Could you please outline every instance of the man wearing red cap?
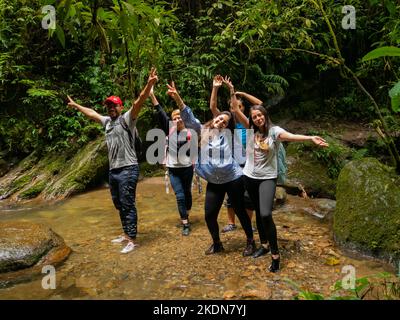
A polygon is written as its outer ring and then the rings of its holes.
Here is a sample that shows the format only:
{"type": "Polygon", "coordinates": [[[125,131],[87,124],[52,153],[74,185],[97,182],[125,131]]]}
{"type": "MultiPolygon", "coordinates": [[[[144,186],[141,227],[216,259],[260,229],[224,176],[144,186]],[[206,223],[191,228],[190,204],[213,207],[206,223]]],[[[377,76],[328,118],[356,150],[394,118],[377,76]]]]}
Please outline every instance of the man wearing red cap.
{"type": "Polygon", "coordinates": [[[139,169],[136,151],[134,145],[135,130],[137,117],[144,102],[149,95],[151,89],[158,79],[155,68],[152,68],[146,85],[131,107],[126,113],[122,114],[123,104],[120,98],[116,96],[111,96],[106,99],[104,103],[107,109],[108,116],[103,116],[99,114],[93,109],[84,107],[76,103],[68,96],[69,101],[68,106],[76,109],[91,119],[102,124],[105,129],[105,133],[108,150],[109,166],[109,182],[112,199],[115,206],[119,211],[124,234],[111,241],[117,243],[127,242],[126,246],[121,250],[121,253],[127,253],[133,250],[136,245],[135,242],[137,231],[137,212],[135,203],[136,189],[139,173],[139,169]]]}

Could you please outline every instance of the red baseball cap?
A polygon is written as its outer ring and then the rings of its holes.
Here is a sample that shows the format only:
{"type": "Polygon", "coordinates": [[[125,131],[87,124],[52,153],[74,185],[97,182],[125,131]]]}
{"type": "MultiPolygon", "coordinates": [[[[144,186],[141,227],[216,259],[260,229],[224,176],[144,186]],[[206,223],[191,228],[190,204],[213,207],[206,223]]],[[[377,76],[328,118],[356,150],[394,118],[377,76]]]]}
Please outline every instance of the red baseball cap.
{"type": "Polygon", "coordinates": [[[105,104],[108,101],[113,103],[115,104],[119,104],[119,105],[123,106],[122,99],[121,101],[120,97],[116,96],[110,96],[109,98],[108,96],[104,102],[105,104]]]}

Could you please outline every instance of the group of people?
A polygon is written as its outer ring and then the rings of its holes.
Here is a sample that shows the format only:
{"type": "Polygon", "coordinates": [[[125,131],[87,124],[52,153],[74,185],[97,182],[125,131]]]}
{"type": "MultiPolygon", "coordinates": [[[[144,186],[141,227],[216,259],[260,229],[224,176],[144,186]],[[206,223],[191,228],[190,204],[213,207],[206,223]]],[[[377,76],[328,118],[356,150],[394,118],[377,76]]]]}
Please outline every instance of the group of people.
{"type": "Polygon", "coordinates": [[[178,107],[168,116],[156,98],[153,87],[158,80],[156,70],[152,68],[146,85],[129,110],[122,115],[123,104],[120,98],[115,96],[108,97],[104,103],[109,116],[102,116],[92,109],[84,107],[76,103],[68,96],[70,106],[103,125],[107,141],[109,161],[109,183],[113,203],[119,212],[124,234],[111,241],[115,243],[127,242],[121,252],[126,253],[131,251],[136,247],[137,223],[137,213],[135,201],[135,194],[139,171],[138,161],[133,141],[137,133],[136,124],[138,115],[146,99],[150,97],[158,120],[158,124],[167,137],[164,163],[167,168],[170,181],[175,194],[179,213],[182,224],[182,235],[187,237],[190,233],[189,219],[192,202],[191,188],[194,171],[207,182],[205,198],[205,220],[212,239],[212,244],[204,253],[208,255],[224,251],[219,232],[218,216],[226,195],[227,199],[229,219],[228,227],[234,225],[234,214],[238,217],[246,236],[246,245],[243,251],[243,256],[259,257],[271,251],[272,262],[268,268],[270,272],[278,272],[280,265],[280,259],[276,228],[272,215],[273,202],[276,189],[278,171],[277,154],[279,143],[286,141],[310,141],[323,148],[328,145],[322,137],[292,134],[280,127],[272,124],[262,101],[247,93],[236,91],[229,77],[214,76],[210,104],[213,119],[203,124],[197,119],[189,106],[185,104],[173,82],[167,86],[167,93],[176,103],[178,107]],[[217,104],[218,89],[224,85],[230,90],[229,111],[220,111],[217,104]],[[257,248],[254,238],[251,220],[254,210],[257,228],[261,245],[257,248]],[[244,151],[239,160],[233,149],[239,147],[231,141],[235,133],[241,136],[239,149],[244,151]],[[228,161],[217,159],[205,160],[206,156],[216,154],[230,155],[228,161]],[[244,113],[243,97],[252,105],[248,119],[244,113]],[[189,154],[193,148],[183,148],[189,144],[196,144],[199,156],[195,158],[189,154]],[[178,156],[182,147],[186,156],[178,156]]]}

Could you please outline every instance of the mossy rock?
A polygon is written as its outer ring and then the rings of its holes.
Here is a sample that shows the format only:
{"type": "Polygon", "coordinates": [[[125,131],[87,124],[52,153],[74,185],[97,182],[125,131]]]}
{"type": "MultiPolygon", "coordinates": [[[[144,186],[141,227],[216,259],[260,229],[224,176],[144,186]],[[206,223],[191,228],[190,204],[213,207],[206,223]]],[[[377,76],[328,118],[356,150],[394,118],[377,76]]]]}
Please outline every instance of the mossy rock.
{"type": "Polygon", "coordinates": [[[301,192],[301,186],[303,187],[309,196],[324,198],[335,199],[336,181],[328,176],[327,170],[326,166],[314,158],[311,153],[303,148],[298,148],[295,143],[290,143],[286,149],[287,155],[288,173],[287,180],[284,186],[288,191],[286,192],[298,194],[301,192]]]}
{"type": "Polygon", "coordinates": [[[158,164],[150,164],[147,162],[141,162],[139,168],[140,166],[140,176],[143,177],[149,178],[150,177],[155,177],[164,176],[165,172],[165,170],[163,166],[158,164]]]}
{"type": "Polygon", "coordinates": [[[20,199],[31,199],[37,197],[45,188],[47,183],[45,182],[47,181],[41,181],[26,189],[19,194],[18,197],[20,199]]]}
{"type": "Polygon", "coordinates": [[[9,198],[9,201],[29,200],[40,195],[42,199],[53,200],[62,199],[70,195],[78,193],[86,190],[90,187],[101,184],[108,174],[108,158],[107,149],[104,137],[92,141],[79,150],[72,149],[60,154],[51,153],[43,157],[40,161],[36,161],[36,156],[31,155],[26,158],[15,168],[5,175],[0,183],[0,199],[4,199],[9,198]],[[27,171],[27,164],[33,165],[27,171]]]}
{"type": "Polygon", "coordinates": [[[333,226],[336,241],[345,248],[358,250],[394,263],[400,259],[400,177],[390,168],[382,164],[372,157],[350,162],[344,167],[339,176],[337,187],[337,202],[333,226]]]}
{"type": "MultiPolygon", "coordinates": [[[[108,174],[108,156],[107,149],[104,137],[102,137],[89,143],[83,148],[70,160],[65,163],[61,171],[54,179],[55,181],[43,190],[43,196],[48,199],[61,198],[84,191],[89,187],[99,184],[103,178],[108,174]]],[[[53,173],[53,166],[51,170],[53,173]]]]}

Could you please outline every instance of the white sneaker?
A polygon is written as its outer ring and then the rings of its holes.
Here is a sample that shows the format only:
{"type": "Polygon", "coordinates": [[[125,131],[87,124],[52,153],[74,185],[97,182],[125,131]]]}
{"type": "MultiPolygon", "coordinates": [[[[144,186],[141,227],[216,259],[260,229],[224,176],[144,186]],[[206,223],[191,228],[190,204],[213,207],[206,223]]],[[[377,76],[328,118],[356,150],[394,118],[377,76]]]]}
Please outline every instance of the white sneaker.
{"type": "Polygon", "coordinates": [[[116,238],[110,241],[113,243],[121,243],[125,241],[129,241],[128,240],[124,235],[121,235],[116,238]]]}
{"type": "Polygon", "coordinates": [[[136,244],[131,241],[129,241],[127,245],[119,252],[124,253],[128,253],[134,249],[137,245],[138,244],[136,244]]]}

